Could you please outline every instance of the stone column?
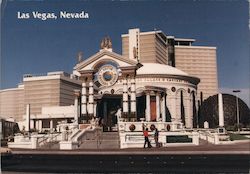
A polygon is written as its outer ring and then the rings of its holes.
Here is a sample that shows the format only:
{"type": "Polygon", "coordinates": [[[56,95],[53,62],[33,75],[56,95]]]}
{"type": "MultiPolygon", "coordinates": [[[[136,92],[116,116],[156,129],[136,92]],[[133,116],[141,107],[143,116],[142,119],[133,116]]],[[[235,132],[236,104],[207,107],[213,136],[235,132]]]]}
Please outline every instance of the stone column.
{"type": "Polygon", "coordinates": [[[222,95],[220,92],[218,95],[218,105],[219,109],[218,107],[219,113],[219,127],[224,127],[224,117],[223,104],[223,100],[222,95]]]}
{"type": "Polygon", "coordinates": [[[35,129],[38,130],[39,130],[39,120],[34,120],[35,122],[35,129]]]}
{"type": "Polygon", "coordinates": [[[156,93],[156,121],[159,121],[160,117],[160,108],[161,110],[160,103],[160,93],[156,93]]]}
{"type": "Polygon", "coordinates": [[[30,119],[30,129],[34,129],[35,128],[34,124],[34,120],[32,119],[30,119]]]}
{"type": "Polygon", "coordinates": [[[135,79],[134,76],[131,80],[131,111],[132,117],[136,117],[136,88],[135,79]]]}
{"type": "Polygon", "coordinates": [[[87,93],[86,84],[85,80],[82,84],[82,93],[81,108],[81,114],[84,116],[88,115],[87,114],[87,93]]]}
{"type": "Polygon", "coordinates": [[[96,115],[97,109],[97,104],[98,103],[94,102],[94,117],[97,117],[97,113],[96,115]]]}
{"type": "Polygon", "coordinates": [[[93,82],[91,78],[91,81],[89,83],[89,105],[88,110],[89,108],[88,113],[90,117],[90,118],[94,116],[94,91],[93,82]]]}
{"type": "Polygon", "coordinates": [[[196,92],[195,95],[195,100],[196,114],[196,121],[195,125],[196,123],[195,127],[199,128],[199,118],[200,120],[198,112],[199,110],[199,100],[197,98],[198,96],[196,92]]]}
{"type": "Polygon", "coordinates": [[[51,118],[50,123],[50,130],[53,130],[53,120],[51,118]]]}
{"type": "Polygon", "coordinates": [[[162,99],[161,103],[162,101],[161,107],[162,121],[162,122],[166,122],[166,95],[164,94],[162,98],[162,99]]]}
{"type": "Polygon", "coordinates": [[[35,119],[31,120],[33,121],[33,127],[32,125],[33,129],[36,129],[36,120],[35,119]]]}
{"type": "Polygon", "coordinates": [[[190,94],[190,99],[189,108],[189,112],[190,116],[189,114],[190,117],[189,118],[190,128],[193,128],[193,96],[191,92],[190,94]]]}
{"type": "MultiPolygon", "coordinates": [[[[181,92],[177,94],[179,94],[179,96],[176,95],[175,98],[175,107],[176,117],[175,117],[177,122],[182,122],[181,113],[181,92]]],[[[183,98],[183,105],[184,103],[184,96],[183,98]]]]}
{"type": "Polygon", "coordinates": [[[75,100],[74,99],[75,112],[74,119],[76,123],[79,123],[79,108],[78,103],[80,94],[80,90],[74,90],[75,100]]]}
{"type": "Polygon", "coordinates": [[[128,115],[128,86],[126,77],[124,77],[123,82],[123,114],[126,118],[128,115]]]}
{"type": "MultiPolygon", "coordinates": [[[[168,109],[170,116],[170,122],[173,117],[172,114],[172,111],[171,106],[172,108],[171,104],[170,95],[167,95],[166,93],[166,106],[168,109]]],[[[166,121],[167,121],[167,120],[166,119],[166,121]]]]}
{"type": "Polygon", "coordinates": [[[175,96],[171,96],[170,98],[171,112],[171,120],[172,122],[177,121],[176,112],[176,100],[177,100],[175,96]]]}
{"type": "Polygon", "coordinates": [[[30,104],[27,104],[26,107],[26,122],[25,129],[26,131],[30,131],[30,104]]]}
{"type": "Polygon", "coordinates": [[[151,117],[150,118],[151,113],[150,106],[150,94],[148,91],[146,94],[146,121],[150,121],[151,117]]]}
{"type": "Polygon", "coordinates": [[[42,131],[42,120],[37,121],[40,122],[38,124],[39,126],[38,127],[39,131],[42,131]]]}
{"type": "Polygon", "coordinates": [[[190,100],[190,96],[191,95],[187,96],[186,101],[186,108],[185,106],[186,110],[185,108],[186,115],[185,119],[186,125],[185,124],[186,128],[192,128],[192,120],[190,110],[190,102],[191,104],[190,100]]]}

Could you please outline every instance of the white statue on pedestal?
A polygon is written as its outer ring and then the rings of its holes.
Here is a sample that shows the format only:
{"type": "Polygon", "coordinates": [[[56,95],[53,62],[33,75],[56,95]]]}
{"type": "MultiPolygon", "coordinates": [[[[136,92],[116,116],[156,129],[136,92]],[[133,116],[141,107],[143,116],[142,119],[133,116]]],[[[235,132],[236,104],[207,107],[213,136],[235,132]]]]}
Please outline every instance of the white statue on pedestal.
{"type": "Polygon", "coordinates": [[[119,108],[116,113],[117,118],[117,122],[120,122],[121,116],[121,112],[122,114],[121,109],[122,108],[119,108]]]}

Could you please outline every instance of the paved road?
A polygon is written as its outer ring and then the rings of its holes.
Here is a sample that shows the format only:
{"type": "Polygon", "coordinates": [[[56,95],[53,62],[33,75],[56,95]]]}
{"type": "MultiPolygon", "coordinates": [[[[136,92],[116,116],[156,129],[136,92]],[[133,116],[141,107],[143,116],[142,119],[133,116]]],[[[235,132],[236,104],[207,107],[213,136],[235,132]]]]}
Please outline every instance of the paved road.
{"type": "Polygon", "coordinates": [[[233,173],[250,173],[250,143],[238,143],[240,144],[226,145],[218,145],[204,144],[200,146],[175,147],[142,149],[127,149],[91,150],[75,150],[71,151],[45,150],[29,150],[13,149],[12,156],[6,156],[2,157],[2,170],[7,174],[13,174],[17,172],[21,172],[25,173],[30,172],[37,173],[41,172],[46,173],[233,173]]]}
{"type": "Polygon", "coordinates": [[[9,157],[4,157],[2,160],[2,171],[27,172],[35,172],[58,173],[196,173],[249,173],[249,168],[250,160],[249,155],[232,154],[230,155],[218,155],[214,154],[206,155],[138,155],[129,154],[131,155],[91,155],[63,154],[59,155],[51,154],[16,154],[9,157]]]}
{"type": "Polygon", "coordinates": [[[169,147],[155,148],[145,149],[141,148],[117,149],[80,149],[67,151],[52,149],[27,150],[23,149],[12,149],[12,153],[15,154],[81,154],[85,155],[98,154],[135,154],[139,155],[148,154],[156,154],[154,155],[160,154],[169,155],[180,154],[178,155],[187,154],[185,155],[192,154],[249,154],[250,156],[250,142],[237,143],[233,144],[223,145],[214,145],[209,143],[203,142],[198,146],[191,145],[187,146],[183,146],[175,147],[177,146],[169,147]]]}

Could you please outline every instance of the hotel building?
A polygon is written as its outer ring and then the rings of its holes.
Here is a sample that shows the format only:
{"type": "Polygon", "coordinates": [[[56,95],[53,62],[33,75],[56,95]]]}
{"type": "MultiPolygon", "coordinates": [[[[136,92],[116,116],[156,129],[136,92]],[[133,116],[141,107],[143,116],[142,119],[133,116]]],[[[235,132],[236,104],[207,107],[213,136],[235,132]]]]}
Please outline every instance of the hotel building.
{"type": "Polygon", "coordinates": [[[198,86],[198,96],[199,100],[203,100],[218,93],[218,88],[217,67],[216,52],[216,47],[204,46],[193,46],[194,39],[188,39],[176,38],[172,36],[167,36],[161,31],[142,32],[138,29],[130,29],[128,34],[122,34],[122,55],[130,59],[134,60],[138,59],[139,63],[155,63],[166,64],[177,68],[193,76],[200,78],[200,82],[198,86]],[[133,57],[135,51],[137,56],[138,57],[133,57]]]}
{"type": "Polygon", "coordinates": [[[17,121],[22,121],[26,112],[26,105],[30,104],[30,115],[32,116],[42,114],[42,107],[59,106],[66,106],[74,104],[74,89],[81,89],[81,83],[76,79],[64,72],[50,72],[43,75],[37,75],[27,74],[23,76],[23,83],[16,88],[10,89],[0,90],[0,114],[1,118],[8,118],[12,117],[17,121]]]}
{"type": "Polygon", "coordinates": [[[0,91],[0,117],[5,119],[12,118],[16,121],[24,120],[23,119],[23,115],[25,114],[24,99],[25,101],[24,94],[24,85],[20,84],[17,88],[12,88],[1,90],[0,91]]]}
{"type": "Polygon", "coordinates": [[[64,119],[70,122],[75,121],[79,123],[83,121],[88,121],[90,118],[97,117],[102,121],[105,130],[117,129],[117,119],[115,114],[120,107],[122,118],[127,121],[135,121],[144,120],[148,122],[172,122],[173,126],[183,125],[187,128],[191,128],[196,127],[197,123],[196,112],[197,101],[200,97],[200,92],[203,92],[204,99],[210,95],[216,94],[217,90],[216,48],[212,47],[207,47],[191,46],[194,40],[186,39],[178,39],[171,36],[166,36],[162,31],[140,32],[139,29],[131,29],[128,34],[122,35],[122,55],[113,52],[111,38],[104,38],[101,43],[101,50],[85,60],[80,62],[73,68],[73,76],[63,72],[51,72],[45,75],[24,75],[23,80],[23,84],[14,89],[1,90],[0,117],[13,117],[18,121],[23,120],[27,111],[26,106],[28,106],[32,127],[40,130],[43,128],[55,128],[57,122],[64,119]],[[18,95],[18,99],[14,97],[18,95]]]}

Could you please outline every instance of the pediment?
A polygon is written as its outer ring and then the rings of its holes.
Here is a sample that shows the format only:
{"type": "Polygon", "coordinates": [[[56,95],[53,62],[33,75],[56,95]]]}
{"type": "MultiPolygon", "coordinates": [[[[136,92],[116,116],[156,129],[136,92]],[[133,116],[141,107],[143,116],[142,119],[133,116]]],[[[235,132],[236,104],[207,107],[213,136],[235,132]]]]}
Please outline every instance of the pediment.
{"type": "Polygon", "coordinates": [[[114,62],[119,66],[117,67],[123,67],[136,66],[137,64],[137,62],[129,59],[130,58],[123,57],[123,56],[113,52],[106,50],[101,50],[101,51],[97,53],[80,63],[75,66],[74,69],[75,70],[79,72],[82,71],[87,71],[94,70],[97,65],[101,63],[104,63],[109,61],[114,62]]]}

